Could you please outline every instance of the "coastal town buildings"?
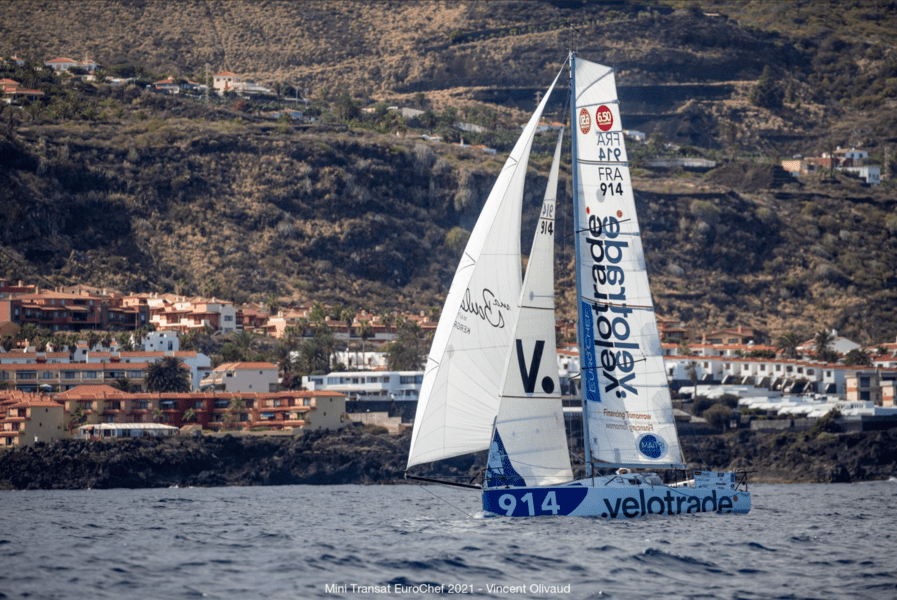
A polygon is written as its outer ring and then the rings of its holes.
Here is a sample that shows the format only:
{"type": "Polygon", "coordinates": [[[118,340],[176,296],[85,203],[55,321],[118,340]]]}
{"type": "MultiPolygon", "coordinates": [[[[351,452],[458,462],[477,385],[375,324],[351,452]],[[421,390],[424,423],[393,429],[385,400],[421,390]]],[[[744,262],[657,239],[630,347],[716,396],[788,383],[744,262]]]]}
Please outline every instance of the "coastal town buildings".
{"type": "Polygon", "coordinates": [[[29,446],[39,442],[47,442],[66,437],[67,432],[64,427],[64,411],[62,405],[41,395],[15,391],[13,392],[0,392],[0,448],[9,447],[29,446]]]}
{"type": "Polygon", "coordinates": [[[211,431],[247,431],[252,429],[268,431],[311,429],[339,429],[347,424],[345,396],[336,392],[324,391],[287,391],[264,393],[137,393],[125,392],[106,385],[79,387],[54,395],[32,393],[15,390],[0,390],[0,447],[18,447],[78,436],[107,437],[130,437],[154,424],[178,428],[189,426],[211,431]],[[84,425],[97,427],[84,429],[84,425]]]}
{"type": "Polygon", "coordinates": [[[136,391],[142,390],[145,371],[150,364],[160,361],[168,355],[180,359],[189,370],[192,389],[198,390],[201,380],[211,364],[211,359],[204,354],[194,351],[90,351],[85,342],[81,342],[73,352],[38,352],[28,348],[23,351],[0,353],[0,382],[4,382],[8,387],[23,392],[60,392],[84,385],[110,385],[121,379],[127,379],[131,388],[136,391]]]}
{"type": "Polygon", "coordinates": [[[232,392],[267,392],[279,390],[277,365],[267,362],[237,362],[220,364],[205,375],[199,386],[201,390],[232,392]]]}
{"type": "Polygon", "coordinates": [[[417,371],[359,371],[355,372],[335,372],[323,375],[304,376],[302,380],[304,388],[310,390],[325,390],[338,392],[344,394],[348,400],[394,401],[417,401],[423,379],[423,372],[417,371]]]}

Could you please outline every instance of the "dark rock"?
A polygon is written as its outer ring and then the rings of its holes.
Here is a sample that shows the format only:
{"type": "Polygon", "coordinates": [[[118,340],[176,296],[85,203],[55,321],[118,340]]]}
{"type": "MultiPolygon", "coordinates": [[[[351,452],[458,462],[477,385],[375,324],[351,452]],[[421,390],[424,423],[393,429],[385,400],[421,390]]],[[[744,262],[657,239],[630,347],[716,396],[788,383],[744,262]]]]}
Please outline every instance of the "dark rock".
{"type": "MultiPolygon", "coordinates": [[[[408,434],[396,437],[371,433],[359,426],[336,432],[316,431],[292,438],[240,437],[235,436],[121,440],[110,442],[67,440],[32,448],[13,450],[0,454],[0,489],[88,489],[247,485],[333,484],[382,484],[402,482],[410,439],[408,434]]],[[[683,451],[694,468],[751,471],[750,481],[783,482],[850,482],[897,476],[897,431],[881,431],[861,433],[763,433],[743,430],[722,435],[682,437],[683,451]]],[[[484,452],[414,468],[416,475],[467,482],[475,478],[485,466],[484,452]]]]}

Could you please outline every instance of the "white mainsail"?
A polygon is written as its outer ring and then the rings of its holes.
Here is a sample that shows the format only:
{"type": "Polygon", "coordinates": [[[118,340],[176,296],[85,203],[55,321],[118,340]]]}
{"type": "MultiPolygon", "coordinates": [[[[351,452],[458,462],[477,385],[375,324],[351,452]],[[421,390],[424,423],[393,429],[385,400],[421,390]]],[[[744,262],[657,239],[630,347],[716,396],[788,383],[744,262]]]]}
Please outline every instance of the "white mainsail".
{"type": "Polygon", "coordinates": [[[407,467],[482,450],[489,447],[493,423],[499,407],[499,388],[512,333],[510,325],[516,321],[517,301],[521,287],[520,227],[524,184],[531,146],[540,117],[559,77],[559,73],[529,121],[507,160],[485,204],[468,242],[449,291],[428,357],[416,413],[407,467]]]}
{"type": "Polygon", "coordinates": [[[574,179],[578,308],[578,332],[580,345],[584,415],[587,453],[596,464],[660,467],[684,466],[664,369],[661,347],[647,274],[623,136],[613,68],[575,58],[573,111],[574,121],[574,179]]]}
{"type": "Polygon", "coordinates": [[[523,286],[518,302],[519,310],[517,320],[513,325],[511,343],[501,391],[501,401],[490,451],[485,485],[514,485],[545,486],[571,481],[573,477],[568,450],[557,365],[555,341],[554,264],[554,227],[559,165],[562,147],[563,130],[559,135],[539,220],[537,226],[523,286]]]}

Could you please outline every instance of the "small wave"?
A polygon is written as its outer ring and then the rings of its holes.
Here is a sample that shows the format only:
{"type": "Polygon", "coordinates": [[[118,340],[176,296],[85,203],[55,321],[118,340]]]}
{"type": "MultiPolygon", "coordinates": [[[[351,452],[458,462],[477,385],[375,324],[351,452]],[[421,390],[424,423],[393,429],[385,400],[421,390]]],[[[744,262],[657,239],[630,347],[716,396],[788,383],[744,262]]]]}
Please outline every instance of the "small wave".
{"type": "Polygon", "coordinates": [[[778,550],[773,548],[769,548],[755,542],[750,542],[746,544],[748,548],[765,551],[772,552],[777,552],[778,550]]]}

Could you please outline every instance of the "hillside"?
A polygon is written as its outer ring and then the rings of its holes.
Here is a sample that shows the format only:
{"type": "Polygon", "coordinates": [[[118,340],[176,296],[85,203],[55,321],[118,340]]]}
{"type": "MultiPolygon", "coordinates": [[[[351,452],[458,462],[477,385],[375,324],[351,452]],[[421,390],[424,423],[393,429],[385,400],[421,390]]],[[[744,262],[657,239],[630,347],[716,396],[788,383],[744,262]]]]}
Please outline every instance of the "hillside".
{"type": "MultiPolygon", "coordinates": [[[[380,100],[456,113],[475,122],[494,110],[493,131],[472,138],[507,152],[514,131],[559,68],[571,43],[586,57],[617,66],[625,126],[656,134],[652,152],[736,160],[706,175],[635,170],[634,179],[658,312],[705,328],[746,321],[777,335],[791,329],[807,335],[826,326],[865,343],[892,341],[897,333],[897,223],[893,187],[869,188],[848,177],[784,184],[770,165],[776,157],[825,151],[837,145],[862,144],[878,161],[897,139],[894,37],[895,10],[890,5],[858,3],[842,13],[840,22],[810,4],[771,23],[758,3],[710,3],[705,12],[668,3],[494,2],[158,2],[95,0],[62,4],[0,0],[2,53],[41,57],[89,55],[108,67],[140,64],[154,74],[201,78],[206,70],[232,69],[271,86],[297,86],[326,117],[346,93],[360,106],[380,100]],[[750,101],[765,66],[775,75],[769,107],[750,101]],[[663,150],[659,138],[678,144],[663,150]]],[[[132,85],[72,84],[34,76],[24,84],[48,91],[44,106],[30,111],[5,108],[0,120],[0,203],[8,216],[0,225],[0,277],[34,280],[45,285],[82,282],[128,290],[203,293],[242,301],[275,293],[289,301],[320,300],[367,308],[385,306],[417,310],[440,306],[468,232],[504,159],[450,144],[433,144],[353,121],[301,126],[258,119],[261,104],[209,103],[155,94],[132,85]]],[[[547,172],[547,155],[539,154],[531,164],[522,240],[526,251],[547,172]]],[[[559,265],[570,265],[569,231],[559,238],[559,265]]],[[[571,312],[572,285],[561,286],[561,311],[571,312]]]]}

